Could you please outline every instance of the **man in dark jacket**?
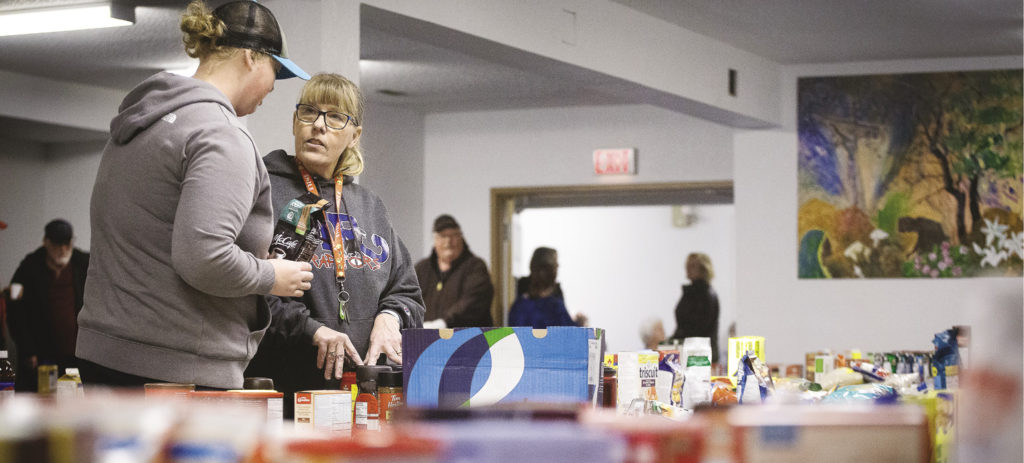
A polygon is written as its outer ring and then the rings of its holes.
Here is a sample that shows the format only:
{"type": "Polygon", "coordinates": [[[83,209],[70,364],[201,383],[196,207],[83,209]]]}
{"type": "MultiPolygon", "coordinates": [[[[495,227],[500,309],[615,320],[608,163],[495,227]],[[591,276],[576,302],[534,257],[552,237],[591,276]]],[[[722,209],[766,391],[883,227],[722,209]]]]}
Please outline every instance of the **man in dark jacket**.
{"type": "Polygon", "coordinates": [[[83,305],[83,295],[89,259],[89,254],[73,247],[73,229],[70,223],[62,219],[56,219],[46,225],[42,247],[23,258],[11,281],[11,305],[8,311],[10,330],[18,350],[18,371],[16,391],[37,391],[36,367],[41,364],[57,364],[62,375],[64,368],[77,366],[75,350],[78,329],[77,316],[83,305]]]}
{"type": "Polygon", "coordinates": [[[462,327],[492,327],[491,306],[494,290],[488,270],[483,260],[471,253],[466,244],[459,225],[451,215],[443,214],[436,219],[433,226],[434,246],[431,256],[418,262],[415,267],[426,308],[424,319],[427,326],[462,327]]]}

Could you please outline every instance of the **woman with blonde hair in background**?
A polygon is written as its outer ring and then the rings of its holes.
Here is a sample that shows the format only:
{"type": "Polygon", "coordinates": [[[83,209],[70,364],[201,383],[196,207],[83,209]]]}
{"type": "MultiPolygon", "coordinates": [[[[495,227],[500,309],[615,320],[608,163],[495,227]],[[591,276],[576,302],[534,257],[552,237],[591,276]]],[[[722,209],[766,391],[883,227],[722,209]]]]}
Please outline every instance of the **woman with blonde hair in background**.
{"type": "Polygon", "coordinates": [[[192,383],[202,388],[242,388],[244,371],[271,320],[265,294],[300,297],[313,279],[309,264],[266,259],[275,221],[271,203],[269,178],[252,137],[238,118],[253,113],[273,88],[275,79],[307,75],[287,58],[281,28],[268,8],[252,1],[234,1],[210,11],[200,0],[191,2],[179,22],[187,54],[200,60],[195,76],[187,77],[161,72],[142,82],[126,96],[111,124],[111,137],[104,150],[91,199],[92,255],[81,313],[76,351],[85,383],[138,387],[150,382],[192,383]]]}
{"type": "Polygon", "coordinates": [[[714,277],[714,271],[709,255],[702,253],[690,253],[686,260],[686,274],[691,284],[683,286],[683,293],[675,309],[676,329],[672,337],[682,342],[686,337],[705,337],[710,338],[712,353],[712,363],[719,359],[718,342],[719,302],[716,293],[710,284],[714,277]]]}

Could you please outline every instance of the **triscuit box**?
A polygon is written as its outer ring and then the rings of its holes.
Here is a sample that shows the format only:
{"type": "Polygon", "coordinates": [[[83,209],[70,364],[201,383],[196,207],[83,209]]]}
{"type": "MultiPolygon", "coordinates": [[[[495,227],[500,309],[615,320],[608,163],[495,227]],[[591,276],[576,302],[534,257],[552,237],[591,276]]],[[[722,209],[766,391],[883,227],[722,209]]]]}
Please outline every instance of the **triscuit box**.
{"type": "Polygon", "coordinates": [[[603,352],[603,330],[595,328],[571,327],[552,327],[536,330],[529,327],[413,329],[403,331],[403,374],[405,401],[409,407],[443,408],[472,407],[514,402],[587,402],[601,404],[597,386],[601,379],[601,363],[603,352]]]}
{"type": "Polygon", "coordinates": [[[352,399],[349,391],[335,390],[308,390],[294,393],[294,430],[314,430],[345,434],[351,433],[352,425],[352,399]]]}
{"type": "MultiPolygon", "coordinates": [[[[616,407],[619,413],[628,413],[633,401],[637,399],[650,400],[657,400],[656,383],[658,372],[659,352],[647,350],[636,352],[618,352],[617,391],[616,407]]],[[[643,412],[643,404],[638,403],[639,411],[643,412]]]]}

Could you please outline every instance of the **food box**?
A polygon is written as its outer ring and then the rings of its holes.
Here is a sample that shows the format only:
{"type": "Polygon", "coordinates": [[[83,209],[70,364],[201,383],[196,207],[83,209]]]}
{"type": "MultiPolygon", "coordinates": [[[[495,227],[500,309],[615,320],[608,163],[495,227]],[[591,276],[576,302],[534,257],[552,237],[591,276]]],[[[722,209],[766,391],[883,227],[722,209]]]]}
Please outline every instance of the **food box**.
{"type": "Polygon", "coordinates": [[[587,402],[600,405],[599,386],[603,353],[603,330],[595,328],[571,327],[550,327],[546,329],[533,329],[529,327],[413,329],[403,331],[403,380],[406,405],[410,407],[445,408],[474,407],[513,402],[587,402]]]}
{"type": "Polygon", "coordinates": [[[294,423],[296,431],[313,430],[344,434],[350,434],[352,429],[352,397],[350,391],[334,390],[309,390],[296,392],[294,396],[294,423]]]}
{"type": "Polygon", "coordinates": [[[832,463],[889,462],[929,463],[931,446],[925,414],[919,407],[912,405],[881,405],[875,406],[818,404],[814,405],[768,405],[753,407],[733,407],[728,414],[728,422],[733,428],[737,453],[735,461],[742,463],[828,462],[832,463]]]}

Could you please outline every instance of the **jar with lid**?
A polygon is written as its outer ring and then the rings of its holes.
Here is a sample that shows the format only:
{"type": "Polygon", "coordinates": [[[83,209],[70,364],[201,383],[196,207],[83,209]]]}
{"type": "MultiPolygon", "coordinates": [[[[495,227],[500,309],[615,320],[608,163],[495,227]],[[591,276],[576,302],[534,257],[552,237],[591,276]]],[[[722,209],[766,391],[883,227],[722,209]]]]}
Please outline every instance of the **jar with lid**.
{"type": "Polygon", "coordinates": [[[356,366],[356,374],[358,393],[354,404],[353,431],[380,431],[379,401],[377,386],[378,375],[382,371],[382,366],[364,365],[356,366]]]}
{"type": "Polygon", "coordinates": [[[401,370],[393,370],[391,371],[384,371],[379,374],[379,379],[378,394],[380,406],[380,418],[383,425],[390,424],[393,419],[393,412],[403,404],[403,374],[401,370]]]}

